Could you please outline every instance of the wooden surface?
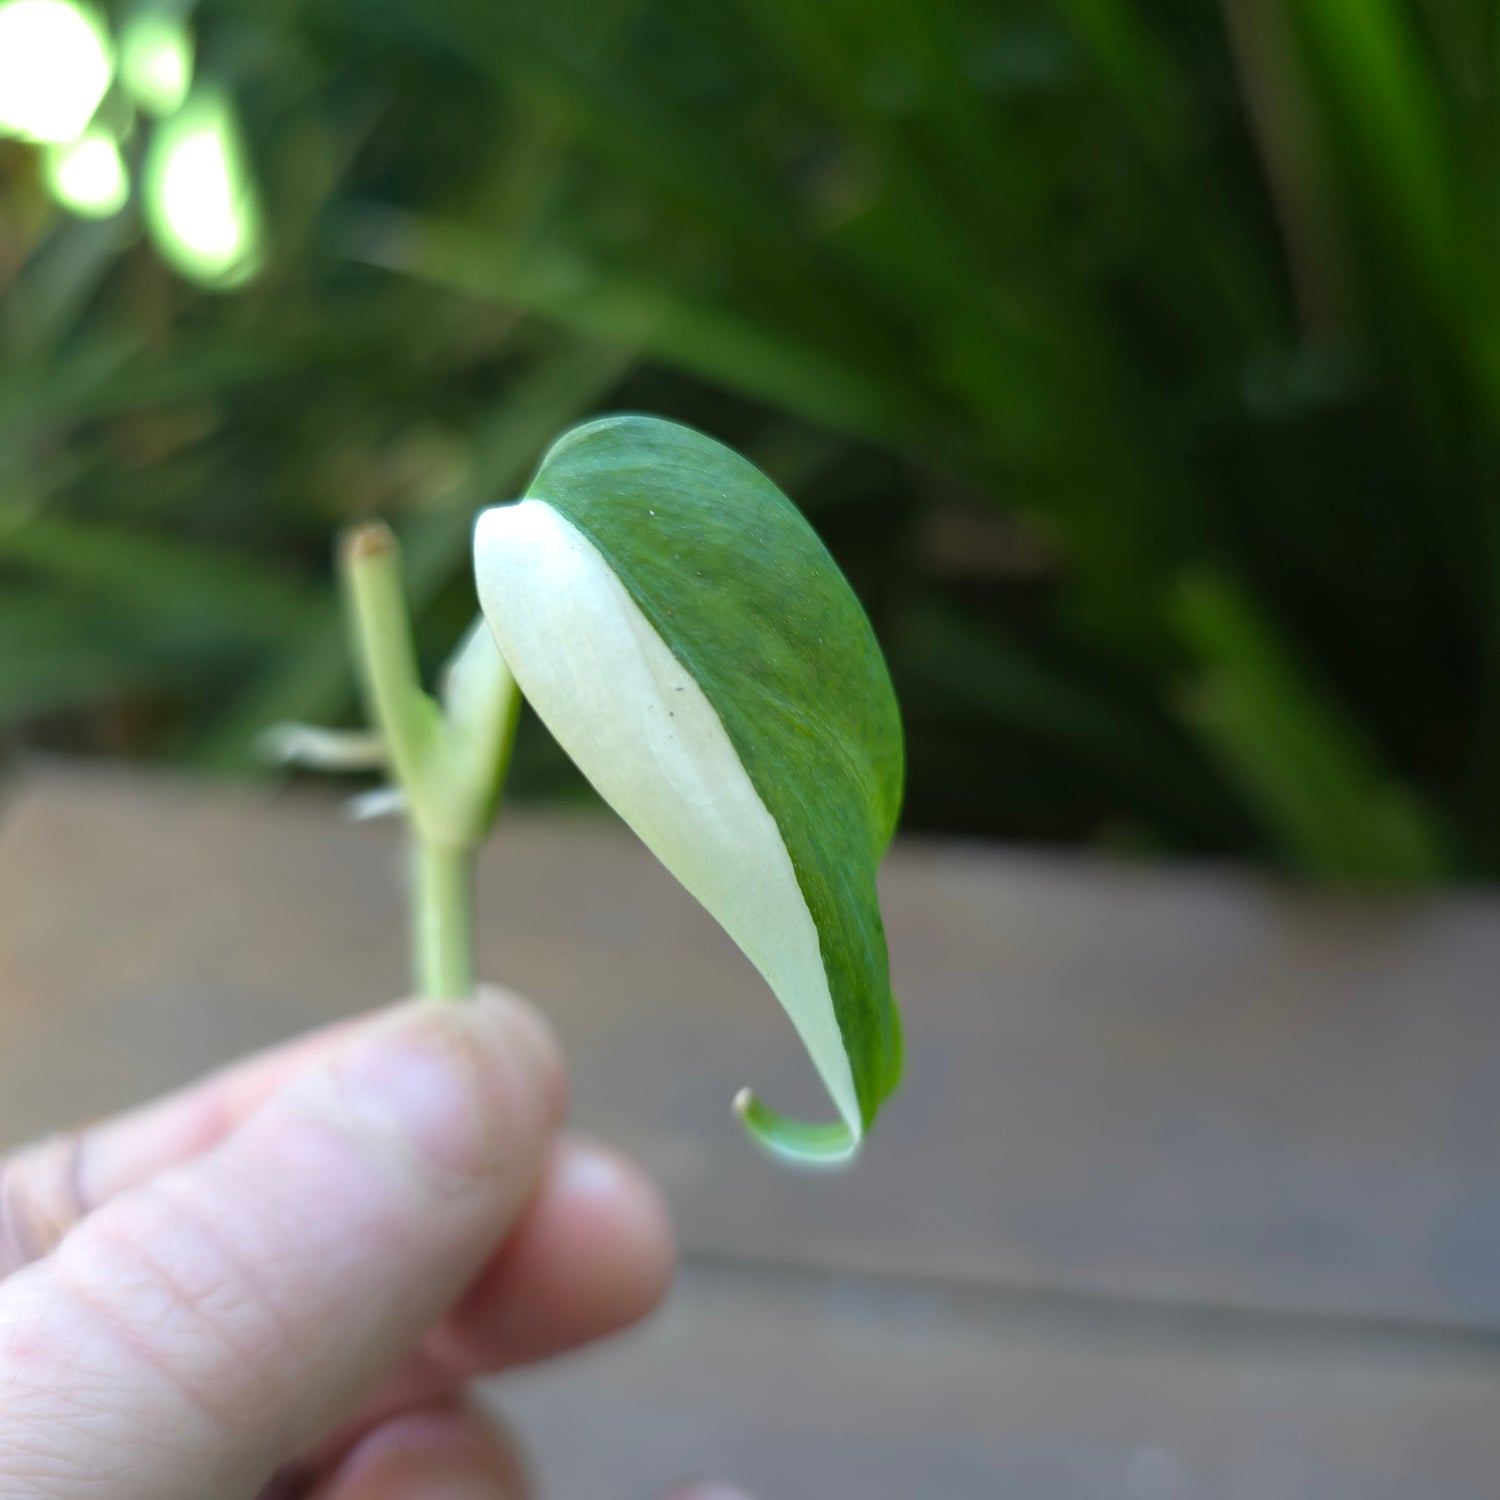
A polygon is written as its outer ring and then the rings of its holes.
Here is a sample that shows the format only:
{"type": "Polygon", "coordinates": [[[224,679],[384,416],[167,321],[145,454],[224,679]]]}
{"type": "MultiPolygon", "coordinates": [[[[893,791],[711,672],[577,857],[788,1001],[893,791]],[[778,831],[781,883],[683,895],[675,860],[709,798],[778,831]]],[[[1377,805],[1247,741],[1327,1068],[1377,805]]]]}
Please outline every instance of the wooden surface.
{"type": "MultiPolygon", "coordinates": [[[[746,1082],[784,1108],[821,1106],[790,1029],[741,957],[636,844],[605,822],[514,816],[485,858],[481,891],[483,970],[542,1001],[573,1052],[576,1119],[629,1145],[665,1183],[682,1226],[688,1266],[672,1306],[648,1331],[503,1389],[560,1500],[647,1496],[684,1472],[726,1473],[770,1500],[993,1496],[1000,1500],[1467,1500],[1500,1492],[1500,908],[1491,896],[1410,904],[1296,896],[1205,870],[1154,872],[978,848],[908,844],[889,860],[884,882],[893,957],[907,1020],[909,1080],[851,1174],[810,1180],[766,1164],[739,1140],[728,1100],[746,1082]]],[[[0,1136],[10,1141],[132,1100],[252,1046],[391,996],[403,971],[399,857],[389,830],[344,826],[321,799],[241,795],[124,775],[48,771],[12,787],[0,828],[0,1136]]]]}

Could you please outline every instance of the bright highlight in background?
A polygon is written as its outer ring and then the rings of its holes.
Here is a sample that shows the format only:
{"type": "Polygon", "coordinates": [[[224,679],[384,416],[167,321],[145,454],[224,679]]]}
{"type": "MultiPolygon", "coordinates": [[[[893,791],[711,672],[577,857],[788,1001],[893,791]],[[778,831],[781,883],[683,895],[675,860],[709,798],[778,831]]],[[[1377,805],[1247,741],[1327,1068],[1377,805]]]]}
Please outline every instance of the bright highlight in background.
{"type": "Polygon", "coordinates": [[[44,158],[45,178],[54,198],[65,207],[84,217],[107,218],[118,212],[126,203],[129,193],[128,175],[116,143],[107,132],[92,129],[77,140],[49,147],[44,158]]]}
{"type": "Polygon", "coordinates": [[[244,282],[258,269],[261,240],[260,213],[254,186],[248,171],[232,109],[219,94],[200,94],[156,128],[148,155],[144,193],[146,214],[159,250],[180,272],[208,285],[225,288],[244,282]]]}
{"type": "Polygon", "coordinates": [[[6,0],[0,7],[0,130],[37,142],[68,142],[84,131],[112,81],[114,63],[108,35],[93,14],[65,0],[6,0]]]}
{"type": "Polygon", "coordinates": [[[125,87],[140,107],[157,116],[170,115],[182,105],[190,87],[193,63],[193,46],[187,31],[175,17],[159,11],[143,11],[131,16],[124,25],[120,43],[120,72],[125,87]]]}

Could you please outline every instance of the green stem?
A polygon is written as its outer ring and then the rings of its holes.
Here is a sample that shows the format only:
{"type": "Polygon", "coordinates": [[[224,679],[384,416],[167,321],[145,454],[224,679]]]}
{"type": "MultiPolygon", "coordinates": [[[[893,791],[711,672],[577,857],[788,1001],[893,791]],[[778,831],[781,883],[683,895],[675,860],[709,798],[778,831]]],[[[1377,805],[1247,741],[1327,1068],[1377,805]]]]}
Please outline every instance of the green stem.
{"type": "Polygon", "coordinates": [[[415,822],[420,813],[421,770],[439,722],[437,707],[422,689],[401,575],[399,547],[393,534],[385,524],[375,523],[359,527],[346,535],[341,553],[341,569],[350,605],[358,664],[370,712],[381,733],[397,780],[407,795],[415,822]]]}
{"type": "Polygon", "coordinates": [[[473,851],[440,847],[417,836],[413,842],[414,887],[412,911],[415,970],[421,995],[433,999],[471,999],[475,992],[472,926],[473,851]]]}
{"type": "Polygon", "coordinates": [[[341,570],[349,603],[356,654],[369,711],[383,739],[393,779],[406,795],[414,871],[412,906],[412,964],[418,992],[430,999],[469,999],[475,991],[472,931],[472,847],[433,837],[433,826],[442,827],[429,783],[444,727],[440,710],[421,687],[395,537],[386,526],[377,524],[358,528],[347,536],[341,553],[341,570]]]}

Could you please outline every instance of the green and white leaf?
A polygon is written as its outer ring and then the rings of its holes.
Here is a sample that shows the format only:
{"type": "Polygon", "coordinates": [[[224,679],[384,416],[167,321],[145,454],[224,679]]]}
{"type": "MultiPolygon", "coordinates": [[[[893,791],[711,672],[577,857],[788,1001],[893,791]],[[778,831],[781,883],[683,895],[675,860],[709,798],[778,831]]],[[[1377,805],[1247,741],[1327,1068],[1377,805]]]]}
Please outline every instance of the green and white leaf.
{"type": "Polygon", "coordinates": [[[522,501],[484,511],[475,530],[476,577],[482,609],[522,693],[599,792],[726,930],[768,981],[802,1038],[839,1114],[834,1123],[810,1124],[788,1119],[745,1091],[735,1101],[748,1130],[774,1153],[807,1164],[835,1164],[854,1156],[881,1103],[899,1082],[902,1050],[874,874],[894,831],[903,785],[903,742],[894,693],[872,629],[844,577],[805,519],[767,477],[727,448],[687,427],[628,415],[591,422],[565,435],[549,452],[522,501]]]}

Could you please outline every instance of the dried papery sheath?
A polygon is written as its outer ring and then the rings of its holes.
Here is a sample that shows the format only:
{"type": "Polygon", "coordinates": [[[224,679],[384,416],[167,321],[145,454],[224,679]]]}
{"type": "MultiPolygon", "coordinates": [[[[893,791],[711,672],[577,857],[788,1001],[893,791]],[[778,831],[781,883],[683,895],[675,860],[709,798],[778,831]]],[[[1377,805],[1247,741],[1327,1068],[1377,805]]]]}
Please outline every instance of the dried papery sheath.
{"type": "Polygon", "coordinates": [[[383,769],[387,758],[384,744],[378,734],[330,729],[294,722],[274,724],[262,732],[257,745],[266,760],[279,764],[333,772],[383,769]]]}

